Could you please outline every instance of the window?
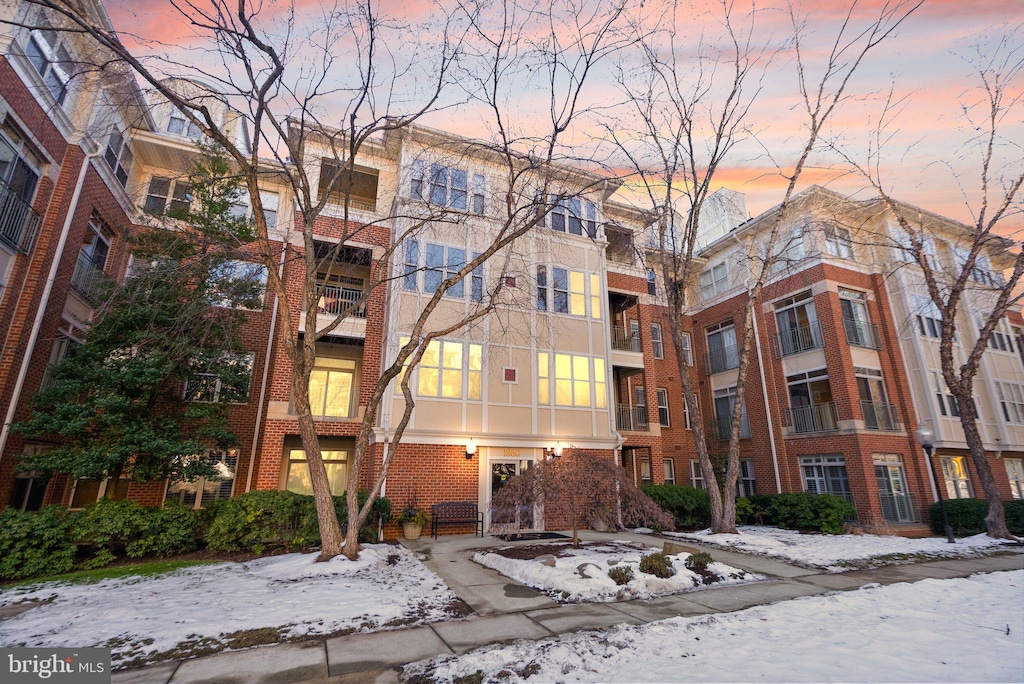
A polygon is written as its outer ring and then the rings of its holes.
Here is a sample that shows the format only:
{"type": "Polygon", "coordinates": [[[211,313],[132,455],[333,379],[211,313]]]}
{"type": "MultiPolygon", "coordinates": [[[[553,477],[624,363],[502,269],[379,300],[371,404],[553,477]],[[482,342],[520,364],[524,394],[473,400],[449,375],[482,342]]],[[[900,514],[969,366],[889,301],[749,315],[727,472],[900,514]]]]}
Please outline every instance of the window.
{"type": "Polygon", "coordinates": [[[549,213],[550,222],[552,230],[582,236],[586,229],[586,235],[592,238],[596,237],[596,206],[592,203],[576,197],[560,198],[555,195],[550,195],[550,201],[555,207],[549,213]]]}
{"type": "MultiPolygon", "coordinates": [[[[1002,287],[1004,283],[1003,275],[993,269],[990,258],[983,251],[979,251],[975,257],[974,265],[968,275],[969,279],[979,284],[985,285],[996,288],[1002,287]]],[[[952,246],[957,262],[958,268],[962,270],[965,268],[971,249],[967,247],[952,246]]]]}
{"type": "MultiPolygon", "coordinates": [[[[465,249],[436,244],[426,243],[425,250],[423,276],[423,292],[430,294],[436,293],[443,281],[457,277],[459,272],[467,265],[467,253],[465,249]]],[[[419,264],[420,246],[418,240],[408,239],[404,243],[403,290],[416,292],[419,288],[419,264]]],[[[471,299],[478,302],[483,300],[483,262],[471,271],[469,278],[471,299]]],[[[444,293],[445,297],[464,298],[466,290],[466,277],[452,283],[444,293]]],[[[471,258],[476,259],[481,254],[474,252],[471,258]]]]}
{"type": "MultiPolygon", "coordinates": [[[[914,241],[908,233],[901,228],[898,228],[895,237],[897,251],[896,256],[902,262],[917,264],[918,262],[914,252],[914,241]]],[[[919,233],[915,235],[920,244],[920,250],[932,270],[936,270],[938,266],[938,260],[937,243],[933,237],[919,233]]]]}
{"type": "MultiPolygon", "coordinates": [[[[1001,351],[1012,353],[1014,352],[1012,337],[1006,329],[1005,319],[998,322],[991,332],[988,342],[988,348],[1001,351]]],[[[985,316],[979,316],[979,330],[983,327],[984,321],[989,317],[985,316]]]]}
{"type": "Polygon", "coordinates": [[[789,414],[792,430],[797,433],[807,433],[833,431],[838,429],[838,417],[826,368],[786,376],[790,405],[789,414]]]}
{"type": "Polygon", "coordinates": [[[708,352],[708,364],[710,373],[717,373],[733,369],[738,367],[739,361],[735,330],[731,319],[708,327],[706,333],[708,352]]]}
{"type": "Polygon", "coordinates": [[[591,317],[600,321],[602,315],[601,312],[601,286],[600,277],[596,274],[590,274],[589,278],[590,282],[590,299],[591,317]]]}
{"type": "Polygon", "coordinates": [[[150,181],[144,208],[146,212],[159,215],[165,212],[173,216],[179,216],[188,212],[192,201],[192,191],[189,183],[180,179],[173,179],[157,176],[153,176],[150,181]]]}
{"type": "Polygon", "coordinates": [[[913,299],[918,330],[919,334],[930,337],[937,338],[941,338],[943,329],[942,315],[938,307],[932,299],[928,297],[924,297],[915,295],[913,299]]]}
{"type": "Polygon", "coordinates": [[[648,268],[646,271],[646,275],[647,291],[648,295],[655,296],[657,295],[657,283],[655,270],[648,268]]]}
{"type": "Polygon", "coordinates": [[[540,404],[548,405],[552,403],[550,393],[554,389],[554,405],[561,406],[590,407],[605,408],[607,404],[606,366],[603,358],[592,359],[593,371],[593,381],[591,381],[591,357],[554,353],[554,388],[551,387],[551,373],[550,362],[552,354],[548,352],[540,352],[538,356],[538,395],[540,404]],[[591,383],[594,389],[593,400],[591,396],[591,383]]]}
{"type": "Polygon", "coordinates": [[[651,465],[651,460],[649,456],[639,458],[641,485],[653,484],[651,465]]]}
{"type": "Polygon", "coordinates": [[[850,231],[844,228],[831,224],[825,226],[824,231],[826,251],[830,255],[845,259],[854,259],[852,241],[850,231]]]}
{"type": "Polygon", "coordinates": [[[823,340],[811,291],[808,290],[775,303],[778,331],[776,351],[780,357],[787,356],[823,347],[823,340]]]}
{"type": "Polygon", "coordinates": [[[941,456],[940,458],[948,499],[973,498],[973,492],[964,456],[941,456]]]}
{"type": "Polygon", "coordinates": [[[198,509],[214,501],[231,497],[238,458],[238,449],[231,449],[226,451],[208,450],[199,457],[216,471],[216,475],[200,477],[194,481],[186,481],[168,480],[165,501],[176,501],[184,505],[198,509]]]}
{"type": "MultiPolygon", "coordinates": [[[[289,453],[287,470],[285,480],[285,489],[298,494],[307,495],[312,495],[313,491],[306,454],[302,449],[290,449],[289,453]]],[[[345,493],[348,479],[348,464],[349,452],[345,450],[321,450],[321,454],[326,470],[332,496],[340,496],[345,493]]]]}
{"type": "Polygon", "coordinates": [[[212,306],[248,310],[263,309],[267,275],[266,267],[262,264],[238,260],[227,260],[209,269],[208,291],[212,306]]]}
{"type": "Polygon", "coordinates": [[[1004,458],[1004,463],[1013,499],[1024,499],[1024,459],[1016,458],[1004,458]]]}
{"type": "Polygon", "coordinates": [[[705,481],[702,474],[699,461],[690,461],[690,477],[693,488],[705,489],[705,481]]]}
{"type": "Polygon", "coordinates": [[[737,482],[737,496],[751,496],[756,494],[755,478],[754,473],[754,462],[750,459],[741,459],[739,462],[739,476],[737,482]]]}
{"type": "MultiPolygon", "coordinates": [[[[726,441],[730,439],[732,426],[732,413],[736,400],[736,386],[714,390],[714,402],[717,425],[717,432],[719,439],[726,441]]],[[[742,409],[739,435],[741,439],[747,439],[751,436],[747,411],[745,401],[742,409]]]]}
{"type": "MultiPolygon", "coordinates": [[[[483,302],[483,286],[484,264],[481,263],[471,271],[470,279],[471,283],[470,295],[472,301],[479,302],[483,302]]],[[[475,260],[481,256],[481,253],[474,252],[471,259],[475,260]]]]}
{"type": "Polygon", "coordinates": [[[404,265],[403,288],[408,291],[417,291],[418,270],[419,256],[419,245],[418,241],[411,239],[406,239],[404,245],[404,265]]]}
{"type": "MultiPolygon", "coordinates": [[[[279,196],[277,192],[259,190],[260,198],[264,213],[264,216],[268,229],[272,229],[276,226],[276,222],[279,209],[279,196]]],[[[231,206],[228,213],[234,218],[252,220],[254,215],[252,211],[247,193],[243,191],[239,195],[237,199],[231,206]]]]}
{"type": "Polygon", "coordinates": [[[840,496],[852,502],[852,496],[845,464],[845,457],[841,454],[827,454],[815,456],[806,456],[799,459],[803,481],[804,491],[817,494],[822,494],[826,493],[840,496]]]}
{"type": "Polygon", "coordinates": [[[318,186],[319,197],[328,196],[328,200],[331,204],[344,206],[347,199],[349,208],[367,211],[375,211],[378,193],[379,169],[352,164],[350,168],[347,163],[344,168],[325,158],[321,163],[318,186]]]}
{"type": "Polygon", "coordinates": [[[1021,327],[1013,326],[1012,328],[1012,332],[1018,355],[1020,358],[1023,365],[1024,363],[1024,331],[1021,327]]]}
{"type": "Polygon", "coordinates": [[[72,491],[69,509],[81,509],[86,505],[104,498],[117,501],[126,500],[130,484],[130,480],[123,478],[115,481],[108,478],[97,479],[81,478],[76,481],[72,491]]]}
{"type": "MultiPolygon", "coordinates": [[[[584,273],[555,267],[551,269],[552,278],[550,288],[552,294],[551,311],[558,313],[565,313],[576,316],[586,316],[586,285],[587,279],[584,273]]],[[[537,266],[537,306],[539,310],[548,310],[548,295],[549,285],[547,276],[548,270],[546,266],[537,266]]],[[[591,315],[597,319],[601,319],[600,302],[600,279],[595,275],[591,275],[590,283],[591,315]]]]}
{"type": "Polygon", "coordinates": [[[687,366],[693,366],[691,335],[688,333],[681,333],[680,338],[684,361],[687,366]]]}
{"type": "Polygon", "coordinates": [[[167,132],[174,135],[184,136],[194,140],[199,140],[204,136],[199,127],[192,121],[187,119],[181,111],[175,109],[171,112],[168,123],[167,132]]]}
{"type": "Polygon", "coordinates": [[[435,205],[465,211],[467,207],[468,177],[465,170],[434,163],[429,165],[429,175],[425,176],[428,169],[425,163],[421,158],[413,161],[412,169],[411,194],[413,198],[426,200],[435,205]]]}
{"type": "Polygon", "coordinates": [[[770,272],[774,274],[787,269],[804,258],[806,253],[803,236],[804,232],[803,227],[795,226],[788,230],[780,230],[776,238],[771,259],[770,272]]]}
{"type": "Polygon", "coordinates": [[[960,411],[956,399],[950,392],[940,371],[932,371],[933,386],[941,415],[945,416],[960,417],[960,411]]]}
{"type": "Polygon", "coordinates": [[[898,430],[900,427],[895,407],[888,403],[881,370],[869,368],[855,367],[856,381],[866,429],[898,430]]]}
{"type": "Polygon", "coordinates": [[[689,406],[686,400],[685,392],[682,399],[684,422],[686,429],[692,429],[691,415],[690,413],[689,406]]]}
{"type": "Polygon", "coordinates": [[[473,181],[471,199],[471,210],[474,214],[483,215],[485,212],[485,177],[480,174],[473,174],[473,181]]]}
{"type": "Polygon", "coordinates": [[[482,395],[482,345],[446,340],[432,340],[428,344],[418,367],[417,393],[421,396],[452,398],[461,398],[465,395],[468,399],[479,400],[482,395]],[[466,387],[462,386],[465,377],[466,387]]]}
{"type": "Polygon", "coordinates": [[[720,294],[728,289],[728,274],[725,262],[722,262],[713,266],[702,272],[699,279],[700,283],[701,298],[708,299],[720,294]]]}
{"type": "Polygon", "coordinates": [[[37,21],[40,29],[31,31],[25,52],[29,60],[58,104],[63,104],[66,98],[72,62],[71,58],[61,39],[60,34],[51,28],[49,22],[41,15],[37,21]]]}
{"type": "Polygon", "coordinates": [[[133,162],[133,156],[129,146],[127,137],[116,126],[110,134],[104,157],[105,161],[122,187],[126,187],[133,162]]]}
{"type": "Polygon", "coordinates": [[[311,414],[318,417],[337,417],[344,418],[353,416],[352,399],[355,395],[355,381],[356,361],[348,359],[329,358],[317,356],[316,364],[310,375],[308,389],[311,414]]]}
{"type": "Polygon", "coordinates": [[[186,382],[184,397],[186,401],[201,402],[215,402],[244,403],[248,402],[252,371],[254,359],[254,353],[228,354],[216,359],[194,362],[191,376],[186,382]]]}
{"type": "MultiPolygon", "coordinates": [[[[4,121],[0,135],[0,238],[12,248],[27,253],[32,247],[38,227],[39,219],[31,207],[40,176],[42,158],[13,124],[9,121],[4,121]]],[[[0,277],[6,275],[0,271],[0,277]]]]}
{"type": "Polygon", "coordinates": [[[875,349],[880,348],[876,328],[870,322],[866,305],[866,298],[864,293],[839,287],[840,303],[847,340],[851,345],[875,349]]]}
{"type": "Polygon", "coordinates": [[[657,388],[656,392],[657,394],[658,410],[659,424],[664,427],[670,427],[669,398],[667,389],[663,388],[657,388]]]}
{"type": "MultiPolygon", "coordinates": [[[[47,473],[37,472],[20,472],[15,475],[9,506],[17,510],[29,512],[41,510],[45,499],[46,490],[51,476],[47,473]]],[[[38,444],[25,444],[22,454],[28,457],[44,454],[52,448],[48,445],[38,444]]]]}
{"type": "Polygon", "coordinates": [[[81,249],[81,253],[99,272],[105,269],[112,239],[112,233],[105,223],[98,216],[94,215],[90,217],[81,249]]]}
{"type": "Polygon", "coordinates": [[[675,484],[675,478],[674,459],[670,458],[665,458],[663,461],[664,484],[675,484]]]}
{"type": "Polygon", "coordinates": [[[659,323],[651,323],[651,337],[653,353],[654,358],[659,359],[664,359],[664,351],[662,333],[662,329],[659,323]]]}
{"type": "Polygon", "coordinates": [[[1020,424],[1024,424],[1024,385],[1016,383],[1004,382],[997,381],[996,384],[1003,415],[1005,420],[1010,423],[1020,424]]]}
{"type": "Polygon", "coordinates": [[[547,267],[542,265],[537,267],[537,306],[538,310],[544,311],[548,310],[548,290],[547,267]]]}

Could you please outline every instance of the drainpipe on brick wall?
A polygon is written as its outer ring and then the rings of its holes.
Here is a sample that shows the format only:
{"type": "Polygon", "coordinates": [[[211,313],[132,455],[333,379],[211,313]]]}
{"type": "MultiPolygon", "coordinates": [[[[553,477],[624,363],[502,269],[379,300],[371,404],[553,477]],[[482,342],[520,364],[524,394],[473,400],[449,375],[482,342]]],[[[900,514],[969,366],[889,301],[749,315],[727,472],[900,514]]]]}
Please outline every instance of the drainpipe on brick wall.
{"type": "Polygon", "coordinates": [[[761,343],[757,323],[759,313],[755,310],[752,315],[753,331],[761,382],[772,456],[777,493],[782,493],[775,434],[764,367],[761,343]]]}
{"type": "MultiPolygon", "coordinates": [[[[280,297],[275,296],[267,344],[265,354],[265,358],[251,450],[245,490],[245,494],[250,491],[251,487],[264,407],[271,355],[276,326],[280,297]]],[[[279,270],[279,279],[283,277],[283,270],[287,247],[286,238],[283,242],[279,270]]]]}
{"type": "Polygon", "coordinates": [[[0,460],[2,460],[10,430],[21,395],[35,347],[53,288],[73,221],[80,199],[91,160],[100,156],[104,150],[102,145],[97,144],[96,149],[85,156],[75,186],[69,209],[67,213],[35,317],[26,349],[2,428],[0,428],[0,460]]]}

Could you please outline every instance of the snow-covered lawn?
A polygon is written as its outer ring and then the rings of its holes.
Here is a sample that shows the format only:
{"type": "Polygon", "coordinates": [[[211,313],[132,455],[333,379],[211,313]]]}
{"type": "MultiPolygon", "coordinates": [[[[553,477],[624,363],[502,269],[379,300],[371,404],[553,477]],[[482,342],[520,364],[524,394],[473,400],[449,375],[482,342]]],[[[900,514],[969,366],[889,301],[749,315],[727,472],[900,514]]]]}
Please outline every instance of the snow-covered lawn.
{"type": "MultiPolygon", "coordinates": [[[[646,598],[705,587],[707,577],[714,581],[710,586],[755,581],[763,577],[715,561],[707,566],[708,573],[704,575],[686,569],[685,562],[690,554],[684,553],[668,556],[677,574],[668,578],[660,578],[640,571],[639,566],[642,556],[660,551],[661,549],[620,542],[585,544],[577,550],[565,545],[551,545],[554,567],[543,563],[544,557],[529,559],[510,558],[495,552],[480,552],[473,557],[476,562],[496,570],[507,577],[548,593],[554,599],[565,602],[605,602],[636,598],[646,598]],[[613,569],[626,567],[632,569],[633,579],[624,585],[619,585],[608,575],[613,569]]],[[[515,554],[517,547],[505,547],[515,554]]],[[[546,561],[553,562],[549,554],[546,561]]]]}
{"type": "Polygon", "coordinates": [[[466,654],[413,664],[404,668],[405,677],[426,674],[441,682],[481,672],[484,682],[517,682],[526,680],[547,682],[796,681],[822,682],[961,681],[1024,682],[1024,570],[946,580],[931,580],[887,586],[868,585],[856,591],[799,599],[722,615],[670,619],[645,625],[577,633],[547,640],[480,649],[466,654]]]}
{"type": "Polygon", "coordinates": [[[770,527],[742,526],[738,535],[712,534],[707,530],[697,532],[665,533],[666,536],[691,540],[743,552],[778,558],[811,567],[822,568],[832,572],[842,572],[854,568],[869,567],[902,562],[914,562],[929,559],[968,557],[983,555],[996,551],[1005,543],[983,534],[956,540],[956,544],[950,544],[943,538],[912,539],[896,536],[802,534],[798,532],[770,527]]]}
{"type": "Polygon", "coordinates": [[[368,545],[355,563],[341,556],[325,563],[315,563],[316,554],[293,554],[263,558],[244,563],[222,563],[191,567],[154,577],[130,576],[87,584],[52,582],[0,591],[0,606],[33,600],[41,604],[3,623],[0,646],[59,647],[110,646],[115,667],[173,657],[186,657],[214,651],[282,641],[306,636],[371,631],[437,621],[452,617],[458,597],[403,546],[368,545]]]}

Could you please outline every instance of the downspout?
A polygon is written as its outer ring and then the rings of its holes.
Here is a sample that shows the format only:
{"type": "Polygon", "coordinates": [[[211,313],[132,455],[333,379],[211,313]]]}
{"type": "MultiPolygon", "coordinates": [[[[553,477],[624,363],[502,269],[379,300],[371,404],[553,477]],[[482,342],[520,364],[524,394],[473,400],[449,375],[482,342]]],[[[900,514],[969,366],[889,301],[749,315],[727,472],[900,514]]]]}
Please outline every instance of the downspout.
{"type": "Polygon", "coordinates": [[[757,322],[758,314],[755,310],[752,315],[753,329],[754,337],[763,395],[763,399],[765,407],[773,464],[777,493],[782,493],[773,418],[769,402],[769,396],[767,387],[761,346],[757,322]]]}
{"type": "MultiPolygon", "coordinates": [[[[251,491],[251,487],[262,419],[263,415],[271,355],[280,301],[280,296],[275,296],[266,351],[256,418],[255,423],[248,471],[246,483],[245,492],[251,491]]],[[[283,271],[288,241],[283,240],[279,270],[279,279],[283,279],[283,271]]]]}
{"type": "Polygon", "coordinates": [[[0,460],[2,460],[4,451],[10,432],[10,426],[13,421],[25,382],[35,346],[38,339],[48,302],[54,286],[58,269],[62,260],[64,251],[84,185],[84,181],[92,159],[99,157],[105,149],[98,143],[94,152],[86,154],[77,179],[71,201],[61,232],[30,334],[28,342],[7,412],[0,433],[0,460]]]}

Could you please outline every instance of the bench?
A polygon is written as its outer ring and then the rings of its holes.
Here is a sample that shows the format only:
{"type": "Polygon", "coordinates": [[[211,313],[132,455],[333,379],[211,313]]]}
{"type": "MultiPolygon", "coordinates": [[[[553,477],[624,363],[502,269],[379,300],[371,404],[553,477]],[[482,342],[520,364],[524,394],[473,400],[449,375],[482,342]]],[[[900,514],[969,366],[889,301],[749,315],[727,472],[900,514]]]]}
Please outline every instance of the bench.
{"type": "Polygon", "coordinates": [[[464,501],[460,502],[445,502],[431,505],[431,535],[436,539],[438,535],[438,529],[441,525],[450,524],[476,524],[476,533],[483,537],[483,516],[478,510],[477,504],[473,502],[464,501]]]}

